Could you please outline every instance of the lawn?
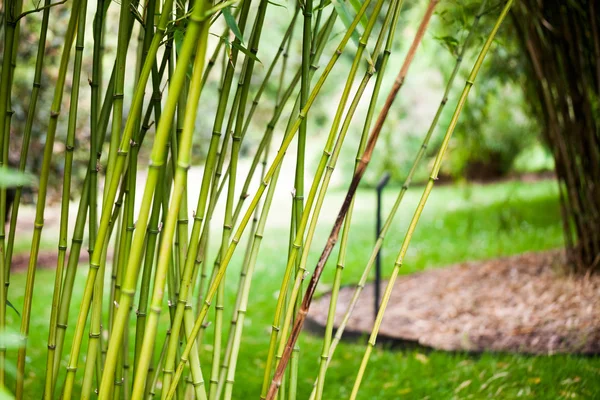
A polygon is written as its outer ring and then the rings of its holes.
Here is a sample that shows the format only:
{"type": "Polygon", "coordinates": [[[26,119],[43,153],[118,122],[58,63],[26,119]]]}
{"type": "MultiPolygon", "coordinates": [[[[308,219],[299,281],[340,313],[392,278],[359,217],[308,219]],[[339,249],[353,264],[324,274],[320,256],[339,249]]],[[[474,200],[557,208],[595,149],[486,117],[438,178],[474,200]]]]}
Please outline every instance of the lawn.
{"type": "MultiPolygon", "coordinates": [[[[540,181],[535,183],[509,182],[489,185],[441,186],[434,189],[416,232],[402,272],[406,274],[423,269],[440,267],[461,261],[482,259],[560,247],[563,241],[556,182],[540,181]]],[[[361,399],[428,398],[435,399],[458,398],[596,398],[600,396],[600,359],[571,356],[534,357],[505,354],[485,354],[476,356],[418,349],[404,350],[378,346],[373,353],[361,390],[361,399]]],[[[288,235],[287,221],[278,221],[275,213],[265,234],[255,274],[237,372],[234,398],[258,398],[266,355],[275,301],[287,255],[287,241],[277,239],[288,235]]],[[[41,268],[37,274],[28,355],[26,398],[40,398],[43,386],[48,321],[54,271],[41,268]]],[[[343,284],[350,284],[357,281],[374,242],[374,192],[363,188],[358,194],[353,220],[343,284]]],[[[364,341],[342,343],[338,348],[327,375],[324,399],[346,398],[349,394],[364,348],[364,341]]],[[[422,189],[414,188],[409,190],[398,216],[389,233],[383,248],[383,274],[389,274],[406,227],[422,189]]],[[[307,333],[300,340],[301,354],[299,398],[306,399],[312,387],[321,348],[321,338],[307,333]]],[[[339,190],[330,193],[317,231],[309,264],[311,269],[330,230],[337,208],[346,192],[339,190]]],[[[241,255],[232,261],[227,282],[228,305],[234,302],[241,255]]],[[[12,276],[9,298],[19,310],[21,306],[25,273],[12,276]]],[[[322,278],[322,290],[326,290],[333,277],[334,252],[322,278]]],[[[86,271],[81,270],[76,285],[73,304],[78,304],[86,271]]],[[[389,188],[385,190],[384,209],[389,209],[399,188],[389,188]]],[[[18,316],[9,310],[8,325],[18,330],[18,316]]],[[[209,371],[210,357],[204,357],[205,380],[209,371]]],[[[203,343],[210,347],[212,334],[209,328],[203,343]]],[[[72,306],[70,324],[74,323],[78,309],[72,306]]],[[[16,359],[16,350],[10,350],[8,359],[16,359]]],[[[71,347],[68,337],[65,349],[71,347]]],[[[59,389],[64,380],[59,377],[59,389]]]]}

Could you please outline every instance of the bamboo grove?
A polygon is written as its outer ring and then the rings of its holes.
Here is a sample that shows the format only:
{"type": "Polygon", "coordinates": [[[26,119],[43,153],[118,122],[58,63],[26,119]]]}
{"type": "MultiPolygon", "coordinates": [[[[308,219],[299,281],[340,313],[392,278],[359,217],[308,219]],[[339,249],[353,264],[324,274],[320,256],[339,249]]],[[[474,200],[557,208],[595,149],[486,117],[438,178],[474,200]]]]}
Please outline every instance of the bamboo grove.
{"type": "MultiPolygon", "coordinates": [[[[97,0],[45,1],[29,11],[21,0],[3,1],[3,45],[0,93],[0,168],[8,168],[10,142],[20,142],[19,170],[25,172],[36,115],[46,116],[48,123],[35,203],[36,209],[19,327],[7,326],[7,300],[14,296],[9,285],[23,186],[17,187],[8,225],[0,231],[0,332],[0,383],[18,399],[27,398],[28,343],[36,285],[53,285],[53,295],[49,310],[45,376],[41,377],[43,398],[206,399],[236,398],[238,360],[248,338],[244,333],[246,313],[252,308],[254,274],[264,242],[282,240],[288,245],[287,263],[270,266],[279,281],[263,368],[253,371],[263,382],[255,396],[264,399],[295,399],[304,378],[299,374],[304,355],[297,340],[324,268],[335,268],[330,308],[310,399],[322,399],[332,358],[385,237],[446,106],[456,109],[445,133],[423,193],[399,253],[349,398],[356,399],[395,280],[472,84],[513,1],[492,7],[483,1],[465,36],[434,118],[368,260],[350,306],[335,334],[333,317],[344,270],[349,236],[362,234],[351,229],[355,193],[371,158],[376,156],[378,138],[406,78],[440,0],[429,0],[420,10],[418,25],[399,72],[391,70],[389,60],[404,23],[405,0],[299,1],[280,13],[281,5],[268,0],[180,1],[97,0]],[[354,173],[346,196],[315,269],[309,263],[309,252],[320,245],[316,233],[327,192],[351,126],[360,126],[354,173]],[[60,191],[60,227],[56,239],[57,259],[54,282],[35,282],[51,183],[50,177],[59,123],[64,118],[67,128],[60,191]],[[19,68],[20,24],[32,17],[41,17],[36,60],[24,132],[10,130],[15,99],[11,92],[15,68],[19,68]],[[338,62],[342,57],[352,60],[337,98],[314,173],[309,177],[307,142],[316,136],[310,129],[311,110],[332,74],[340,74],[338,62]],[[50,109],[37,106],[45,63],[46,34],[55,9],[68,15],[60,56],[50,109]],[[288,238],[268,237],[265,231],[279,182],[293,182],[288,238]],[[446,104],[465,53],[479,33],[486,37],[457,104],[446,104]],[[83,102],[89,102],[89,141],[85,171],[78,171],[74,161],[78,110],[83,102]],[[199,181],[188,180],[199,121],[212,132],[203,142],[202,177],[199,181]],[[287,26],[271,59],[264,58],[265,36],[274,34],[270,28],[273,17],[284,19],[287,26]],[[6,331],[19,330],[16,360],[7,352],[6,331]],[[199,104],[210,97],[216,106],[212,111],[199,113],[199,104]],[[294,162],[294,176],[281,175],[284,159],[294,162]],[[245,142],[259,134],[259,141],[250,154],[244,154],[245,142]],[[77,197],[72,199],[77,171],[85,175],[77,197]],[[79,91],[86,73],[91,97],[85,100],[79,91]],[[291,49],[300,49],[298,68],[288,62],[291,49]],[[489,27],[478,23],[484,12],[496,14],[489,27]],[[118,30],[107,30],[107,19],[118,14],[118,30]],[[275,86],[275,101],[272,105],[262,97],[275,86]],[[339,242],[335,265],[325,264],[339,242]],[[116,43],[115,54],[105,51],[108,38],[116,43]],[[367,113],[357,113],[360,103],[367,104],[367,113]],[[86,245],[90,261],[80,261],[86,245]],[[197,198],[190,197],[191,188],[200,190],[197,198]],[[85,43],[92,42],[91,52],[84,52],[85,43]],[[397,77],[388,88],[385,77],[397,77]],[[125,79],[133,68],[134,83],[125,79]],[[240,161],[249,157],[249,167],[240,161]]],[[[0,214],[6,213],[9,205],[6,187],[0,190],[0,214]]]]}

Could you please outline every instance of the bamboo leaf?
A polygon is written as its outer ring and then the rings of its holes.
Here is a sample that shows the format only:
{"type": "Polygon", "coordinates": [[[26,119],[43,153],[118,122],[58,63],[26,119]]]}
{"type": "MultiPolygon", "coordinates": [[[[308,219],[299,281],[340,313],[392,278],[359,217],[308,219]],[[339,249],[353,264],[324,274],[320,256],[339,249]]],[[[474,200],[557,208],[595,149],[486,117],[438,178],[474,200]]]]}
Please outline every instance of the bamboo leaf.
{"type": "Polygon", "coordinates": [[[268,3],[272,5],[277,7],[281,7],[287,9],[287,6],[284,4],[280,4],[270,0],[268,0],[268,3]]]}
{"type": "MultiPolygon", "coordinates": [[[[347,4],[338,0],[331,0],[338,14],[346,29],[349,29],[351,25],[354,18],[352,14],[348,8],[347,4]]],[[[357,48],[359,45],[361,34],[358,30],[358,26],[352,33],[351,37],[357,48]]],[[[370,66],[373,66],[373,62],[368,51],[364,52],[364,56],[370,66]]],[[[363,22],[361,17],[361,23],[363,22]]]]}
{"type": "Polygon", "coordinates": [[[244,42],[243,37],[243,35],[238,26],[231,12],[231,7],[227,7],[222,10],[224,18],[226,23],[230,29],[234,34],[239,41],[243,43],[244,42]]]}
{"type": "MultiPolygon", "coordinates": [[[[354,10],[354,14],[358,13],[362,5],[358,0],[349,0],[350,4],[353,8],[354,10]]],[[[363,14],[361,18],[360,22],[364,29],[365,28],[366,28],[368,21],[368,20],[365,14],[363,14]]]]}
{"type": "Polygon", "coordinates": [[[252,59],[257,62],[262,63],[254,53],[253,53],[245,47],[240,44],[236,42],[233,42],[232,45],[233,48],[235,48],[243,53],[248,57],[252,59]]]}
{"type": "Polygon", "coordinates": [[[13,309],[16,314],[20,317],[21,317],[21,314],[19,312],[11,302],[7,299],[6,301],[6,305],[12,309],[13,309]]]}

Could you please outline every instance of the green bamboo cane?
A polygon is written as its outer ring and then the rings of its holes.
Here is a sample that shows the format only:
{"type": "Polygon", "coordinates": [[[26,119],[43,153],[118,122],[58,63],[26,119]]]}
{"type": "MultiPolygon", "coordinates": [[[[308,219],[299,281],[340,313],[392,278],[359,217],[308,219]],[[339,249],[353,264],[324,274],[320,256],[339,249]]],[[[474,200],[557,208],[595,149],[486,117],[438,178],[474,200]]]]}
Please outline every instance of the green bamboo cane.
{"type": "MultiPolygon", "coordinates": [[[[68,257],[67,266],[61,292],[61,297],[57,321],[55,325],[50,325],[49,329],[56,329],[55,342],[49,342],[48,347],[48,353],[47,357],[53,359],[53,370],[46,370],[46,379],[51,379],[55,382],[51,385],[55,387],[59,366],[67,325],[72,293],[81,250],[89,203],[89,199],[91,182],[90,183],[91,175],[88,169],[84,183],[76,217],[76,221],[72,237],[71,250],[68,257]],[[48,375],[52,372],[52,376],[48,375]]],[[[114,72],[110,79],[98,122],[98,139],[97,148],[99,149],[97,158],[99,159],[101,154],[100,150],[106,134],[112,105],[112,88],[114,84],[114,72]]]]}
{"type": "MultiPolygon", "coordinates": [[[[305,268],[305,255],[308,251],[315,230],[319,211],[327,188],[326,183],[330,177],[333,170],[332,165],[327,163],[334,150],[334,141],[336,149],[341,147],[346,132],[340,132],[338,137],[338,130],[360,62],[369,37],[383,3],[377,2],[362,36],[344,87],[332,124],[326,144],[310,188],[306,205],[306,212],[302,215],[294,241],[292,251],[288,260],[280,294],[287,292],[292,269],[296,262],[298,254],[302,255],[294,281],[290,298],[290,302],[285,312],[280,335],[274,328],[275,334],[272,334],[269,349],[270,358],[273,359],[273,354],[277,354],[277,361],[283,351],[283,345],[287,337],[287,332],[293,315],[305,268]],[[309,220],[309,213],[315,204],[315,206],[303,250],[302,245],[305,230],[309,220]],[[322,186],[317,199],[317,190],[325,174],[322,186]],[[276,348],[277,337],[281,338],[280,343],[276,348]]],[[[267,363],[263,384],[262,396],[266,395],[271,373],[271,365],[267,363]]],[[[280,319],[284,310],[283,301],[278,299],[278,312],[276,308],[276,321],[280,319]]]]}
{"type": "MultiPolygon", "coordinates": [[[[328,319],[326,325],[317,381],[315,386],[316,390],[311,393],[311,400],[315,397],[321,400],[323,389],[333,326],[333,316],[335,312],[341,279],[342,272],[345,262],[346,249],[352,215],[354,200],[352,200],[344,224],[332,290],[332,297],[329,308],[328,319]]],[[[390,53],[397,24],[403,1],[401,0],[390,4],[390,11],[393,7],[393,12],[388,12],[382,28],[382,32],[389,28],[385,50],[381,62],[376,81],[371,95],[371,99],[362,132],[355,163],[355,173],[358,168],[361,157],[365,149],[369,131],[382,80],[384,75],[390,53]]],[[[359,100],[362,92],[375,71],[369,67],[356,93],[355,99],[359,100]]],[[[358,102],[354,100],[345,119],[342,129],[348,130],[352,115],[355,112],[358,102]]],[[[385,36],[380,34],[371,59],[378,59],[380,50],[385,36]]]]}
{"type": "Polygon", "coordinates": [[[77,25],[80,1],[74,0],[72,6],[71,14],[65,37],[63,50],[52,103],[40,177],[38,197],[36,208],[35,225],[26,280],[25,293],[20,332],[22,343],[18,353],[17,368],[16,398],[21,399],[23,395],[24,375],[27,338],[28,337],[33,289],[42,230],[44,223],[45,204],[55,135],[62,99],[69,59],[77,25]]]}
{"type": "MultiPolygon", "coordinates": [[[[300,69],[283,95],[275,109],[273,117],[267,125],[266,131],[260,143],[247,176],[233,216],[233,221],[235,225],[244,201],[248,195],[248,189],[256,167],[261,156],[262,152],[271,139],[273,131],[285,104],[291,95],[293,90],[300,78],[300,69]]],[[[319,42],[318,55],[314,57],[314,61],[311,67],[311,76],[317,68],[314,63],[320,57],[325,43],[333,26],[335,19],[335,13],[324,30],[325,31],[320,33],[322,40],[319,42]]],[[[245,133],[249,125],[250,113],[246,120],[242,137],[245,133]]],[[[266,81],[268,77],[266,76],[257,95],[256,101],[266,81]]],[[[296,111],[292,113],[292,117],[297,114],[298,103],[295,106],[296,111]]],[[[289,120],[287,131],[291,124],[294,120],[293,118],[289,120]]],[[[227,348],[231,349],[229,338],[227,348]]],[[[206,324],[202,324],[202,329],[206,328],[206,324]]],[[[225,174],[229,176],[229,168],[225,174]]],[[[232,320],[232,325],[235,320],[235,316],[232,320]]],[[[207,220],[211,219],[207,214],[207,220]]],[[[212,213],[209,210],[209,215],[212,213]]]]}
{"type": "MultiPolygon", "coordinates": [[[[234,333],[236,329],[239,308],[242,300],[243,290],[248,273],[249,263],[254,235],[258,226],[259,216],[258,206],[253,217],[249,240],[244,255],[244,259],[238,283],[238,288],[229,331],[225,353],[221,367],[219,377],[219,384],[217,394],[217,398],[221,398],[224,387],[226,383],[225,379],[231,358],[233,349],[234,333]]],[[[280,46],[255,96],[248,114],[244,122],[244,126],[242,132],[242,141],[246,132],[253,114],[258,104],[263,91],[271,75],[278,60],[284,51],[287,42],[289,43],[298,13],[298,7],[285,33],[280,46]]],[[[257,150],[254,159],[258,157],[262,157],[262,165],[261,180],[266,172],[266,165],[268,158],[268,149],[271,137],[273,136],[269,136],[264,153],[257,150]]],[[[243,197],[239,197],[238,204],[243,201],[243,197]]],[[[247,183],[251,175],[249,172],[246,181],[247,183]]],[[[279,80],[279,84],[283,85],[283,80],[279,80]]],[[[282,75],[285,75],[285,70],[282,70],[282,75]]],[[[230,171],[228,167],[227,175],[230,171]]],[[[278,93],[280,92],[280,88],[278,88],[278,93]]]]}
{"type": "MultiPolygon", "coordinates": [[[[172,200],[163,231],[163,237],[159,252],[159,258],[155,280],[155,288],[165,286],[161,283],[160,268],[168,259],[182,192],[182,185],[189,163],[192,136],[196,113],[196,107],[200,94],[199,85],[204,67],[204,57],[208,32],[208,23],[203,17],[203,12],[207,5],[203,2],[201,6],[194,8],[179,56],[179,61],[171,81],[169,96],[157,128],[151,159],[152,163],[147,179],[140,212],[137,223],[145,226],[148,220],[149,210],[158,175],[158,170],[165,161],[164,149],[180,91],[184,85],[188,65],[195,47],[198,46],[193,76],[194,82],[189,95],[184,132],[182,136],[181,145],[182,150],[179,155],[172,200]]],[[[131,251],[129,258],[117,314],[108,350],[106,363],[100,388],[100,396],[107,394],[114,369],[116,359],[135,289],[144,239],[144,230],[137,230],[134,235],[131,251]]],[[[140,357],[134,382],[133,397],[138,398],[143,396],[145,376],[149,362],[150,351],[145,351],[145,344],[154,340],[153,331],[146,329],[140,357]]],[[[153,294],[151,313],[146,325],[151,328],[151,320],[159,315],[162,301],[157,303],[153,294]]]]}
{"type": "MultiPolygon", "coordinates": [[[[198,264],[195,260],[203,258],[198,256],[199,246],[201,242],[201,232],[202,224],[205,218],[205,211],[208,195],[217,157],[217,151],[233,76],[234,68],[237,58],[238,52],[234,47],[231,57],[231,62],[227,64],[226,70],[222,85],[210,143],[195,214],[190,237],[181,281],[180,296],[181,301],[177,302],[174,319],[172,326],[172,334],[166,355],[163,388],[168,386],[175,360],[176,341],[179,337],[182,320],[187,333],[189,333],[193,317],[185,307],[194,271],[198,264]]],[[[244,29],[249,11],[250,1],[245,1],[242,6],[239,23],[240,29],[244,29]]],[[[157,296],[153,296],[153,302],[160,303],[163,296],[157,292],[157,296]]],[[[151,348],[153,338],[149,338],[146,345],[151,348]]],[[[199,365],[194,365],[195,369],[199,371],[199,365]]],[[[155,290],[160,287],[155,282],[155,290]]],[[[157,320],[150,321],[155,325],[157,320]]]]}
{"type": "Polygon", "coordinates": [[[494,26],[482,48],[468,78],[443,139],[441,146],[435,159],[429,179],[408,228],[399,253],[394,264],[393,269],[382,298],[381,305],[376,318],[353,388],[350,398],[355,400],[371,353],[376,341],[377,336],[395,281],[397,277],[414,231],[424,208],[435,181],[438,177],[439,170],[445,153],[461,112],[466,102],[467,97],[472,86],[496,34],[512,5],[513,1],[508,0],[505,5],[494,26]]]}
{"type": "Polygon", "coordinates": [[[105,245],[104,256],[99,269],[99,276],[95,283],[93,298],[91,322],[86,361],[84,369],[84,374],[81,391],[81,400],[87,400],[92,398],[92,389],[94,374],[94,368],[96,368],[96,357],[98,357],[100,346],[102,308],[102,304],[104,287],[104,277],[106,265],[106,256],[108,245],[108,241],[105,245]]]}
{"type": "Polygon", "coordinates": [[[113,113],[108,160],[107,164],[104,191],[104,198],[106,199],[113,175],[113,171],[115,167],[117,160],[123,113],[124,84],[127,56],[127,51],[131,36],[127,28],[130,24],[133,26],[133,18],[130,14],[130,8],[131,4],[136,4],[131,0],[123,0],[120,8],[117,40],[116,59],[115,63],[116,67],[116,73],[113,104],[113,113]]]}
{"type": "MultiPolygon", "coordinates": [[[[19,166],[19,171],[25,171],[32,130],[37,108],[37,103],[41,86],[41,78],[43,63],[45,55],[46,41],[50,9],[50,0],[45,0],[44,7],[42,14],[42,22],[40,30],[33,81],[26,121],[21,148],[19,166]]],[[[6,253],[5,290],[7,291],[9,286],[10,270],[12,259],[18,214],[23,187],[22,185],[18,185],[15,190],[15,195],[11,211],[9,234],[6,247],[6,253]]],[[[0,304],[3,308],[4,301],[0,304]]]]}
{"type": "MultiPolygon", "coordinates": [[[[465,52],[476,31],[476,28],[485,8],[487,1],[483,1],[472,25],[469,33],[465,39],[461,50],[458,55],[454,68],[447,83],[441,102],[408,174],[402,187],[387,217],[379,234],[375,245],[351,299],[341,322],[332,341],[327,353],[321,357],[325,359],[325,371],[329,365],[351,315],[357,303],[363,289],[370,274],[371,269],[377,256],[405,193],[412,182],[412,178],[427,148],[430,139],[434,132],[440,117],[442,111],[445,105],[465,52]]],[[[330,305],[327,324],[333,326],[333,307],[330,305]]],[[[311,394],[311,400],[315,398],[317,383],[321,376],[321,374],[315,382],[313,390],[311,394]]],[[[335,304],[333,297],[334,292],[339,285],[334,278],[334,285],[332,291],[332,299],[331,303],[335,304]]],[[[342,236],[341,246],[345,242],[342,236]]],[[[339,253],[342,254],[342,246],[339,253]]],[[[387,58],[383,60],[387,63],[387,58]]],[[[338,260],[338,269],[340,264],[338,260]]]]}
{"type": "MultiPolygon", "coordinates": [[[[10,134],[10,126],[12,114],[11,99],[11,89],[14,70],[16,63],[16,43],[19,37],[18,18],[22,8],[22,0],[8,1],[5,5],[5,36],[0,87],[0,143],[2,147],[0,165],[3,169],[8,163],[8,141],[10,134]]],[[[4,340],[7,294],[5,288],[7,281],[8,269],[5,251],[5,223],[0,228],[0,337],[0,372],[0,386],[4,388],[6,347],[4,340]]],[[[6,188],[1,188],[0,193],[0,210],[5,216],[6,204],[6,188]]]]}
{"type": "MultiPolygon", "coordinates": [[[[221,267],[210,286],[207,293],[205,303],[200,311],[192,330],[192,337],[195,337],[198,333],[215,294],[242,234],[251,217],[258,202],[269,183],[274,173],[277,166],[282,160],[288,147],[299,127],[301,121],[306,115],[333,67],[341,55],[356,26],[359,22],[359,18],[363,15],[370,1],[365,1],[357,14],[357,18],[352,22],[318,81],[313,89],[305,106],[300,112],[292,126],[282,143],[279,150],[272,163],[241,221],[232,239],[225,257],[222,261],[221,267]]],[[[180,378],[184,368],[188,361],[189,354],[191,350],[193,341],[189,340],[182,354],[180,363],[174,376],[173,385],[175,385],[180,378]]],[[[170,399],[174,395],[174,391],[172,387],[168,396],[170,399]]]]}
{"type": "Polygon", "coordinates": [[[125,164],[125,159],[130,147],[131,136],[136,125],[136,119],[143,103],[144,89],[151,71],[157,51],[166,28],[172,5],[172,0],[166,0],[163,6],[163,11],[149,50],[148,55],[135,90],[130,109],[130,114],[127,120],[119,148],[118,156],[112,174],[115,179],[111,179],[105,202],[103,204],[103,209],[92,256],[90,262],[90,266],[82,300],[73,342],[69,365],[68,376],[73,376],[75,372],[82,339],[89,310],[95,280],[101,259],[101,253],[102,245],[107,237],[112,206],[118,187],[118,177],[122,174],[125,164]]]}
{"type": "Polygon", "coordinates": [[[359,167],[353,176],[350,186],[340,209],[329,237],[319,259],[304,296],[301,307],[298,313],[289,337],[281,355],[281,360],[272,379],[267,399],[272,399],[276,394],[296,342],[299,336],[317,285],[326,263],[337,241],[341,227],[359,183],[369,162],[386,117],[394,100],[402,85],[417,48],[421,41],[434,10],[438,0],[431,0],[400,71],[389,94],[368,142],[359,167]]]}
{"type": "MultiPolygon", "coordinates": [[[[92,77],[90,81],[91,95],[90,130],[90,154],[88,168],[90,179],[88,239],[88,255],[93,254],[98,222],[97,209],[98,174],[100,154],[98,147],[99,114],[102,71],[104,24],[105,18],[110,2],[99,0],[93,23],[93,38],[94,42],[92,60],[92,77]]],[[[108,245],[108,241],[104,246],[100,272],[102,278],[97,280],[94,290],[93,307],[85,369],[81,395],[81,399],[90,399],[94,367],[99,370],[103,360],[96,360],[101,353],[100,337],[101,331],[102,306],[104,283],[104,275],[108,245]]]]}
{"type": "MultiPolygon", "coordinates": [[[[230,166],[229,183],[223,232],[221,252],[221,258],[225,255],[233,227],[233,209],[239,152],[241,144],[244,117],[251,79],[255,62],[253,57],[246,57],[243,68],[243,72],[238,83],[238,91],[241,93],[235,121],[235,128],[232,137],[232,145],[230,166]]],[[[215,322],[215,336],[213,348],[213,359],[210,384],[210,400],[217,399],[217,388],[219,384],[219,373],[222,336],[223,312],[223,306],[225,294],[225,280],[223,279],[218,289],[215,322]]],[[[261,0],[249,42],[249,47],[253,55],[257,53],[268,3],[266,0],[261,0]]],[[[214,272],[218,272],[217,267],[214,272]]]]}
{"type": "MultiPolygon", "coordinates": [[[[144,332],[150,286],[150,281],[152,274],[152,269],[159,230],[160,214],[160,205],[162,201],[162,195],[163,191],[159,190],[156,194],[152,208],[150,220],[147,229],[144,260],[144,265],[142,275],[138,305],[135,337],[134,368],[137,366],[137,362],[139,358],[144,332]]],[[[153,78],[154,90],[152,98],[156,105],[154,109],[156,121],[160,120],[160,102],[162,96],[160,90],[160,81],[154,68],[153,73],[153,78]]],[[[159,182],[164,181],[166,172],[164,167],[159,176],[159,182]]],[[[145,120],[144,126],[148,126],[149,117],[145,120]]],[[[167,48],[167,54],[170,54],[171,50],[167,48]]],[[[132,374],[135,375],[135,368],[132,374]]],[[[147,15],[152,15],[149,11],[147,15]]]]}
{"type": "MultiPolygon", "coordinates": [[[[68,126],[65,150],[66,148],[65,162],[63,176],[63,186],[62,195],[57,264],[55,274],[55,279],[52,303],[50,322],[51,327],[55,325],[58,316],[58,312],[67,245],[69,205],[70,203],[71,181],[73,154],[75,146],[75,133],[77,126],[77,117],[82,60],[84,45],[85,25],[85,21],[87,13],[87,0],[82,0],[80,5],[78,26],[77,27],[77,38],[75,46],[75,53],[71,93],[69,109],[68,126]]],[[[52,379],[47,379],[43,393],[47,393],[46,398],[50,398],[54,390],[52,379]]],[[[55,343],[56,329],[49,329],[49,336],[48,343],[55,343]]],[[[53,359],[48,356],[46,368],[51,371],[53,367],[53,359]]]]}
{"type": "MultiPolygon", "coordinates": [[[[300,125],[298,135],[296,163],[294,191],[292,206],[292,212],[294,217],[292,223],[301,220],[304,209],[304,180],[305,160],[306,142],[308,118],[304,118],[300,125]]],[[[309,78],[312,36],[312,18],[313,0],[306,0],[303,5],[303,31],[302,46],[301,77],[300,97],[299,108],[303,108],[306,103],[309,94],[310,86],[309,78]]],[[[297,347],[294,352],[292,366],[290,373],[290,400],[295,400],[297,387],[297,383],[299,347],[297,347]]],[[[290,232],[290,240],[298,234],[300,227],[299,225],[292,228],[290,232]]],[[[295,272],[297,274],[302,272],[297,269],[295,272]]],[[[298,244],[302,247],[302,241],[298,244]]]]}

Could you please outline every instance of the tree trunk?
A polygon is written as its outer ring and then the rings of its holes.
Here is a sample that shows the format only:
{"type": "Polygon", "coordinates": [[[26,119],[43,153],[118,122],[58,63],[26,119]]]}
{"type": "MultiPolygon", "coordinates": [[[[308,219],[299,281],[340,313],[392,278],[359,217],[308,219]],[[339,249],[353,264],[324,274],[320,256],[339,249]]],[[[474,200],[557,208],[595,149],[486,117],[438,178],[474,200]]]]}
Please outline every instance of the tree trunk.
{"type": "Polygon", "coordinates": [[[559,184],[567,251],[570,267],[579,272],[600,271],[600,40],[598,29],[600,22],[598,11],[599,5],[593,0],[582,1],[522,0],[514,10],[513,18],[525,53],[530,63],[532,80],[525,89],[531,101],[537,104],[536,109],[543,124],[545,138],[554,156],[559,184]]]}

